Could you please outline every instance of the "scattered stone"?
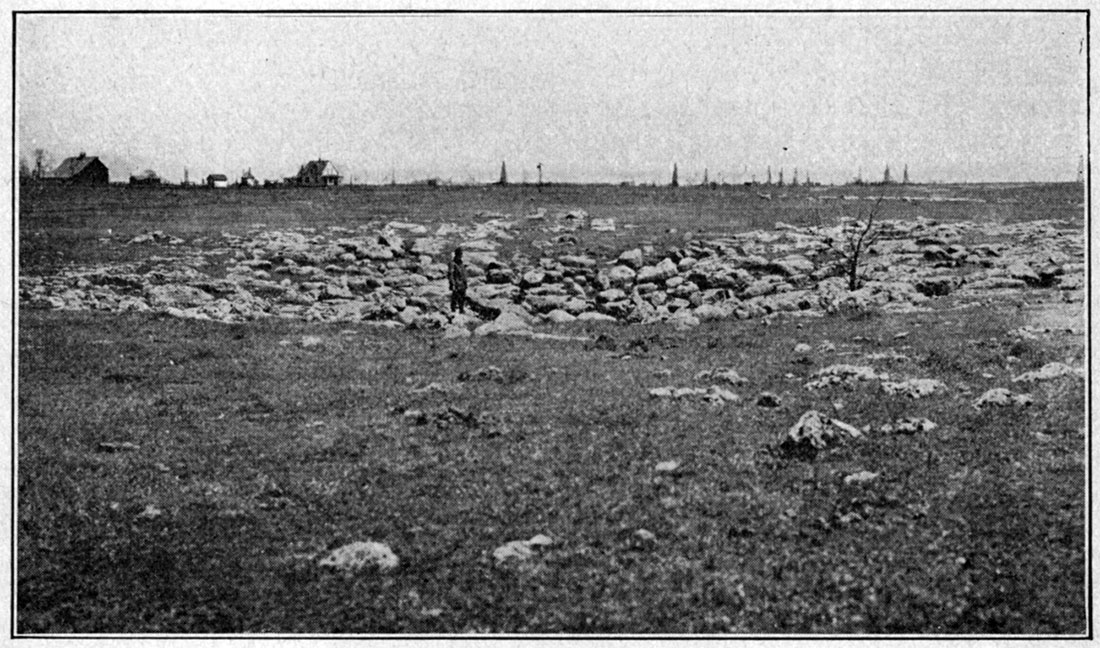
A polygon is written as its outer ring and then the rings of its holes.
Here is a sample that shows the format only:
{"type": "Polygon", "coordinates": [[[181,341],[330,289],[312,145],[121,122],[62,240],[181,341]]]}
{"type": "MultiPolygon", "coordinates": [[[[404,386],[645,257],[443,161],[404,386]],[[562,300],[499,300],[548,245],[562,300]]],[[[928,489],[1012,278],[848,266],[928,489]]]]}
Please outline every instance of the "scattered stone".
{"type": "Polygon", "coordinates": [[[141,513],[137,514],[137,518],[142,519],[154,519],[162,515],[163,511],[152,504],[148,504],[141,513]]]}
{"type": "Polygon", "coordinates": [[[812,352],[812,348],[809,344],[803,343],[798,343],[794,348],[794,352],[800,354],[804,354],[812,352]]]}
{"type": "Polygon", "coordinates": [[[645,529],[638,529],[632,534],[630,544],[631,548],[635,550],[645,550],[653,548],[656,545],[657,539],[655,534],[645,529]]]}
{"type": "Polygon", "coordinates": [[[654,469],[657,473],[673,473],[680,467],[680,463],[675,460],[668,460],[657,464],[654,469]]]}
{"type": "Polygon", "coordinates": [[[765,391],[759,395],[756,401],[756,405],[761,407],[772,408],[780,407],[781,403],[780,397],[771,392],[765,391]]]}
{"type": "Polygon", "coordinates": [[[668,318],[668,323],[678,330],[686,330],[700,325],[700,319],[685,309],[678,311],[668,318]]]}
{"type": "Polygon", "coordinates": [[[722,404],[728,402],[736,403],[741,400],[738,395],[717,385],[711,385],[704,397],[714,404],[722,404]]]}
{"type": "Polygon", "coordinates": [[[123,452],[131,452],[139,450],[140,446],[131,442],[100,442],[97,447],[97,451],[110,453],[123,452]]]}
{"type": "Polygon", "coordinates": [[[306,335],[301,337],[300,343],[303,348],[308,348],[316,346],[321,345],[323,341],[321,337],[310,335],[306,335]]]}
{"type": "Polygon", "coordinates": [[[590,221],[590,227],[593,231],[604,232],[612,232],[616,230],[614,218],[592,218],[590,221]]]}
{"type": "Polygon", "coordinates": [[[976,410],[988,405],[998,406],[1000,407],[1013,405],[1020,406],[1029,406],[1033,401],[1032,397],[1027,394],[1016,394],[1005,388],[993,388],[986,392],[973,403],[976,410]]]}
{"type": "Polygon", "coordinates": [[[642,267],[644,257],[642,251],[636,248],[631,250],[626,251],[619,255],[618,262],[623,265],[636,270],[642,267]]]}
{"type": "Polygon", "coordinates": [[[908,396],[911,398],[916,399],[933,394],[937,389],[945,389],[946,387],[941,381],[933,379],[910,379],[899,382],[883,382],[882,387],[887,394],[894,395],[898,394],[908,396]]]}
{"type": "Polygon", "coordinates": [[[824,418],[817,410],[809,410],[803,414],[797,422],[780,438],[779,449],[787,453],[812,457],[816,452],[840,441],[845,438],[860,438],[864,435],[857,429],[850,425],[835,419],[824,418]]]}
{"type": "Polygon", "coordinates": [[[353,571],[371,567],[377,568],[381,572],[387,572],[396,568],[399,563],[398,558],[386,544],[370,541],[358,541],[339,547],[320,560],[318,564],[322,567],[329,567],[343,571],[353,571]]]}
{"type": "Polygon", "coordinates": [[[1084,368],[1075,368],[1060,362],[1052,362],[1035,371],[1030,371],[1013,378],[1012,382],[1032,382],[1052,379],[1063,376],[1067,376],[1084,377],[1085,373],[1084,368]]]}
{"type": "Polygon", "coordinates": [[[735,403],[741,400],[738,395],[717,385],[712,385],[708,388],[678,387],[662,387],[650,389],[647,393],[654,398],[665,398],[682,399],[696,397],[716,405],[720,405],[729,402],[735,403]]]}
{"type": "Polygon", "coordinates": [[[545,319],[553,323],[562,324],[571,323],[577,320],[577,317],[562,309],[555,309],[544,315],[545,319]]]}
{"type": "Polygon", "coordinates": [[[875,372],[871,367],[842,364],[835,364],[815,372],[816,379],[805,385],[806,389],[817,389],[836,384],[851,384],[857,381],[863,381],[884,380],[888,379],[888,374],[875,372]]]}
{"type": "Polygon", "coordinates": [[[907,417],[898,420],[892,423],[885,424],[880,428],[883,433],[890,434],[903,434],[910,435],[919,432],[926,432],[934,430],[938,427],[935,423],[926,418],[914,417],[907,417]]]}
{"type": "Polygon", "coordinates": [[[879,473],[866,471],[861,471],[856,473],[845,476],[843,481],[845,485],[862,485],[878,479],[879,473]]]}
{"type": "Polygon", "coordinates": [[[511,541],[493,550],[493,556],[497,564],[501,565],[509,561],[523,562],[533,557],[538,549],[552,545],[552,539],[545,535],[539,534],[528,540],[519,540],[511,541]]]}
{"type": "Polygon", "coordinates": [[[737,371],[731,368],[721,368],[713,370],[704,370],[694,375],[694,380],[721,380],[733,385],[737,385],[747,383],[747,379],[739,375],[737,371]]]}
{"type": "Polygon", "coordinates": [[[587,321],[610,322],[617,322],[618,320],[614,317],[593,311],[587,311],[577,315],[577,321],[587,321]]]}
{"type": "Polygon", "coordinates": [[[475,329],[473,333],[477,336],[482,336],[498,334],[521,335],[531,333],[531,328],[529,324],[518,315],[510,311],[504,311],[491,322],[483,324],[475,329]]]}
{"type": "Polygon", "coordinates": [[[444,328],[443,335],[443,339],[462,339],[471,337],[470,331],[464,327],[451,324],[444,328]]]}

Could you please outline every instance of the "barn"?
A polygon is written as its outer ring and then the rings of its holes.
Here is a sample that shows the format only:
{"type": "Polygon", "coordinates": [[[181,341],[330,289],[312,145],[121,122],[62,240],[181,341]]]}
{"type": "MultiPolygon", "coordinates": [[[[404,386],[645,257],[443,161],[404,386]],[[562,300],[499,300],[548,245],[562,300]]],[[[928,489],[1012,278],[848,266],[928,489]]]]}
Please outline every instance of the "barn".
{"type": "Polygon", "coordinates": [[[301,167],[297,175],[291,178],[287,178],[288,183],[303,186],[338,186],[342,177],[334,165],[329,161],[319,159],[308,162],[301,167]]]}
{"type": "Polygon", "coordinates": [[[78,156],[65,159],[55,170],[44,178],[48,182],[71,185],[101,185],[105,186],[109,184],[109,174],[108,169],[102,161],[96,156],[88,156],[82,151],[78,156]]]}
{"type": "Polygon", "coordinates": [[[209,174],[206,179],[206,185],[211,188],[228,188],[228,179],[226,175],[222,174],[209,174]]]}

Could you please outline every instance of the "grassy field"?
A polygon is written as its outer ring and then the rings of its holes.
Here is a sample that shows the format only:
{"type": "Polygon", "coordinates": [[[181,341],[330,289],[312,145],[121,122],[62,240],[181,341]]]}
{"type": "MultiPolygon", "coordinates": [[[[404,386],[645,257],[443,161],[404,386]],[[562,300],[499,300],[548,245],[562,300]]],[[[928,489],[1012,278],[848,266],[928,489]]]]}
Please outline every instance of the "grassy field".
{"type": "MultiPolygon", "coordinates": [[[[160,315],[22,310],[18,326],[17,633],[814,633],[967,633],[1080,634],[1086,631],[1085,395],[1081,378],[1067,377],[1026,386],[1036,402],[1027,408],[975,409],[972,401],[992,386],[1025,390],[1011,378],[1052,361],[1084,363],[1081,333],[1021,338],[1010,333],[1041,314],[1020,300],[966,305],[944,297],[928,312],[706,322],[693,330],[591,323],[542,328],[591,340],[566,342],[503,337],[445,341],[435,332],[271,319],[230,325],[160,315]],[[813,372],[835,363],[870,365],[894,376],[938,378],[947,389],[924,399],[885,395],[876,382],[807,390],[813,372]],[[777,451],[780,435],[810,408],[869,431],[808,460],[777,451]],[[395,571],[340,574],[316,564],[329,549],[364,539],[387,543],[401,560],[395,571]],[[743,400],[718,407],[701,401],[649,398],[655,386],[707,386],[695,374],[730,366],[749,381],[732,388],[743,400]],[[529,561],[496,565],[493,549],[540,533],[554,540],[529,561]],[[939,427],[911,435],[884,433],[880,426],[908,416],[928,417],[939,427]],[[755,404],[764,390],[779,396],[778,408],[755,404]],[[864,484],[844,479],[863,470],[879,474],[864,484]]],[[[131,259],[143,251],[120,243],[149,229],[190,239],[253,228],[321,227],[398,219],[425,223],[462,220],[479,211],[583,210],[621,224],[612,237],[583,233],[578,247],[603,252],[639,243],[667,245],[689,232],[702,237],[820,219],[809,200],[761,199],[747,189],[566,187],[453,189],[351,188],[339,191],[51,191],[24,197],[19,220],[20,273],[40,274],[75,265],[131,259]]],[[[1083,222],[1073,190],[1058,186],[949,189],[987,203],[890,203],[891,215],[1012,222],[1049,218],[1083,222]]]]}

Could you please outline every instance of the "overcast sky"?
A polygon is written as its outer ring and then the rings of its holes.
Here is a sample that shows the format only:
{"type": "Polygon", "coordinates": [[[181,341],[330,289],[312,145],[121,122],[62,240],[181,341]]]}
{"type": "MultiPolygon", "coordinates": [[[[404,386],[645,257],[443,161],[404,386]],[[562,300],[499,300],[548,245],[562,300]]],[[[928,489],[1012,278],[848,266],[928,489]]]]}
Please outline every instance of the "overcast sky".
{"type": "Polygon", "coordinates": [[[1085,142],[1085,20],[1082,13],[684,15],[513,14],[308,16],[274,15],[20,15],[17,20],[17,139],[24,157],[43,147],[55,161],[82,151],[105,158],[116,181],[150,167],[171,181],[218,172],[235,177],[248,166],[259,179],[290,176],[307,160],[323,157],[360,183],[428,178],[493,181],[506,160],[511,180],[534,179],[540,161],[548,181],[667,182],[675,161],[682,181],[700,180],[706,167],[712,180],[763,179],[767,165],[825,182],[879,178],[887,164],[898,177],[904,164],[915,181],[1046,181],[1074,179],[1085,142]]]}

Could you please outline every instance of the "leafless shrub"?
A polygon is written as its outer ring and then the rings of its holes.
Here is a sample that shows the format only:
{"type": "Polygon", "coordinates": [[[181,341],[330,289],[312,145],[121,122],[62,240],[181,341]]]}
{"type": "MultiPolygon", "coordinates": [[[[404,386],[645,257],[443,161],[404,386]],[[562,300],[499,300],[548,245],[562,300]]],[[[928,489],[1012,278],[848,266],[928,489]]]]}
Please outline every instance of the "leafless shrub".
{"type": "Polygon", "coordinates": [[[825,237],[822,241],[838,258],[838,264],[847,280],[849,291],[859,290],[864,279],[859,273],[862,258],[870,247],[880,239],[883,229],[876,221],[883,198],[881,195],[865,213],[862,208],[858,208],[856,216],[852,218],[841,218],[841,235],[839,240],[830,236],[825,237]]]}

